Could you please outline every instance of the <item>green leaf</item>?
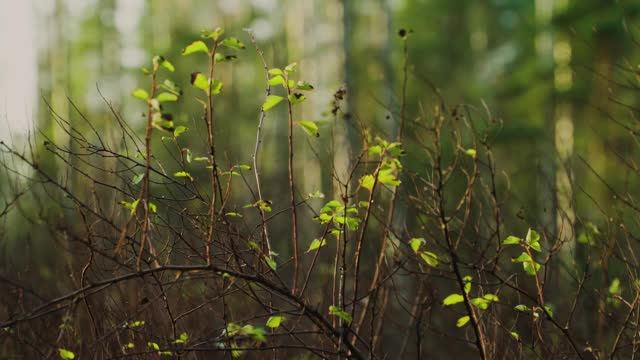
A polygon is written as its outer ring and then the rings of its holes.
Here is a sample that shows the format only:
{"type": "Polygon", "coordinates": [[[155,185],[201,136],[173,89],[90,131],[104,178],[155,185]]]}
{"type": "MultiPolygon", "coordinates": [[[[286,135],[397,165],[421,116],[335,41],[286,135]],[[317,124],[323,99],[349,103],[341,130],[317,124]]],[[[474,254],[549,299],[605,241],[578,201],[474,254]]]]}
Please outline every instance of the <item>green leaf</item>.
{"type": "Polygon", "coordinates": [[[147,346],[157,351],[161,349],[160,348],[158,344],[154,342],[147,342],[147,346]]]}
{"type": "Polygon", "coordinates": [[[366,189],[370,191],[372,191],[375,182],[375,178],[372,174],[369,174],[362,176],[359,181],[361,186],[366,189]]]}
{"type": "Polygon", "coordinates": [[[379,171],[378,176],[378,181],[383,184],[385,185],[394,187],[400,185],[401,181],[397,179],[393,169],[383,169],[379,171]]]}
{"type": "Polygon", "coordinates": [[[66,360],[70,360],[75,358],[75,354],[72,352],[63,348],[60,348],[58,349],[60,358],[66,360]]]}
{"type": "Polygon", "coordinates": [[[262,106],[262,111],[264,112],[268,111],[278,104],[282,101],[284,100],[284,98],[280,96],[274,95],[269,95],[262,106]]]}
{"type": "Polygon", "coordinates": [[[175,67],[174,66],[172,63],[165,59],[162,60],[164,61],[160,62],[160,64],[162,67],[171,72],[173,72],[175,71],[175,67]]]}
{"type": "Polygon", "coordinates": [[[289,96],[289,101],[294,105],[299,104],[305,101],[306,100],[306,96],[304,94],[300,93],[294,93],[289,96]]]}
{"type": "Polygon", "coordinates": [[[421,253],[420,251],[420,255],[425,262],[430,266],[435,267],[437,267],[439,263],[439,259],[437,255],[434,253],[426,251],[422,251],[421,253]]]}
{"type": "Polygon", "coordinates": [[[539,242],[540,238],[540,235],[535,231],[530,228],[529,228],[526,236],[525,241],[527,244],[531,244],[534,243],[539,242]]]}
{"type": "Polygon", "coordinates": [[[281,324],[283,322],[284,318],[283,316],[271,316],[267,319],[266,324],[266,326],[273,329],[277,329],[281,324]]]}
{"type": "Polygon", "coordinates": [[[620,280],[618,278],[614,278],[611,283],[608,290],[609,294],[614,295],[619,295],[621,292],[620,284],[620,280]]]}
{"type": "Polygon", "coordinates": [[[180,334],[179,338],[174,341],[173,342],[173,343],[178,344],[184,344],[188,342],[189,337],[187,333],[185,332],[184,332],[180,334]]]}
{"type": "Polygon", "coordinates": [[[512,260],[512,262],[519,262],[523,264],[524,271],[528,274],[531,275],[535,275],[539,269],[540,269],[541,265],[537,263],[525,252],[523,252],[519,257],[512,260]]]}
{"type": "Polygon", "coordinates": [[[458,294],[450,294],[450,295],[446,297],[443,301],[443,305],[446,306],[450,306],[455,304],[460,303],[464,301],[464,297],[462,295],[458,294]]]}
{"type": "Polygon", "coordinates": [[[533,242],[535,243],[531,243],[530,245],[532,249],[538,252],[542,252],[541,247],[539,242],[533,242]]]}
{"type": "Polygon", "coordinates": [[[298,121],[297,123],[309,136],[318,137],[320,136],[316,123],[311,121],[298,121]]]}
{"type": "Polygon", "coordinates": [[[275,260],[271,257],[265,257],[265,260],[268,265],[271,269],[275,271],[277,268],[277,264],[275,260]]]}
{"type": "Polygon", "coordinates": [[[239,217],[239,218],[243,217],[243,215],[235,212],[229,212],[225,214],[226,216],[235,217],[239,217]]]}
{"type": "Polygon", "coordinates": [[[210,90],[212,95],[216,95],[220,93],[223,87],[223,83],[219,80],[214,79],[211,83],[210,90]]]}
{"type": "Polygon", "coordinates": [[[414,253],[418,253],[418,251],[422,245],[426,243],[426,240],[423,238],[413,238],[409,240],[409,244],[414,253]]]}
{"type": "Polygon", "coordinates": [[[131,328],[141,327],[145,325],[145,321],[143,320],[137,320],[132,322],[127,325],[130,329],[131,328]]]}
{"type": "Polygon", "coordinates": [[[468,295],[471,290],[472,283],[471,285],[472,277],[468,275],[464,277],[463,278],[464,288],[464,292],[468,295]]]}
{"type": "Polygon", "coordinates": [[[191,150],[187,148],[186,151],[186,159],[188,163],[191,163],[192,161],[192,154],[191,150]]]}
{"type": "Polygon", "coordinates": [[[229,48],[236,49],[245,49],[245,45],[235,37],[230,37],[222,40],[220,44],[229,48]]]}
{"type": "Polygon", "coordinates": [[[208,93],[210,87],[209,82],[206,76],[199,72],[195,72],[191,74],[191,84],[195,87],[204,91],[208,93]]]}
{"type": "Polygon", "coordinates": [[[174,176],[177,177],[186,177],[192,180],[193,180],[192,176],[188,172],[184,171],[181,171],[174,173],[174,176]]]}
{"type": "Polygon", "coordinates": [[[372,155],[381,155],[382,153],[382,147],[378,145],[374,145],[374,146],[369,147],[368,152],[372,155]]]}
{"type": "Polygon", "coordinates": [[[216,29],[212,31],[204,30],[201,31],[201,38],[210,38],[216,40],[224,33],[224,29],[219,27],[216,28],[216,29]]]}
{"type": "Polygon", "coordinates": [[[297,62],[293,62],[285,67],[284,71],[288,73],[291,73],[296,71],[297,66],[297,62]]]}
{"type": "Polygon", "coordinates": [[[332,305],[329,308],[329,314],[332,315],[336,316],[342,320],[346,323],[350,323],[352,322],[352,318],[350,314],[349,314],[340,307],[332,305]]]}
{"type": "Polygon", "coordinates": [[[532,309],[529,307],[523,304],[519,304],[514,307],[515,310],[522,312],[530,312],[532,309]]]}
{"type": "Polygon", "coordinates": [[[501,243],[504,245],[510,245],[519,244],[521,239],[515,236],[509,236],[501,243]]]}
{"type": "Polygon", "coordinates": [[[139,184],[144,177],[144,174],[136,174],[132,179],[132,183],[136,185],[139,184]]]}
{"type": "Polygon", "coordinates": [[[204,157],[200,156],[202,157],[196,157],[192,160],[195,161],[208,161],[209,159],[208,157],[204,157]]]}
{"type": "Polygon", "coordinates": [[[236,55],[224,55],[220,53],[216,53],[214,56],[214,59],[215,63],[228,62],[236,61],[238,59],[236,55]]]}
{"type": "Polygon", "coordinates": [[[298,81],[296,84],[295,89],[300,90],[307,91],[314,90],[314,87],[309,83],[305,81],[298,81]]]}
{"type": "Polygon", "coordinates": [[[284,76],[284,72],[280,69],[276,68],[271,68],[273,69],[269,69],[268,72],[269,75],[278,76],[284,76]]]}
{"type": "Polygon", "coordinates": [[[177,101],[179,97],[174,94],[167,92],[162,92],[156,97],[157,101],[161,103],[164,102],[173,101],[177,101]]]}
{"type": "Polygon", "coordinates": [[[144,100],[147,100],[149,97],[149,95],[147,91],[143,89],[137,89],[133,91],[131,95],[136,98],[144,100]]]}
{"type": "Polygon", "coordinates": [[[467,316],[463,316],[458,319],[456,323],[456,326],[459,327],[459,328],[464,326],[469,322],[470,318],[468,315],[467,316]]]}
{"type": "Polygon", "coordinates": [[[183,49],[182,54],[183,56],[188,55],[199,52],[209,53],[209,50],[207,46],[203,41],[199,40],[193,42],[185,48],[183,49]]]}
{"type": "Polygon", "coordinates": [[[490,302],[485,299],[481,298],[474,298],[470,300],[470,304],[482,310],[486,310],[488,307],[490,302]]]}
{"type": "Polygon", "coordinates": [[[510,332],[511,336],[517,341],[519,341],[519,334],[516,332],[510,332]]]}
{"type": "Polygon", "coordinates": [[[180,96],[182,94],[182,90],[172,81],[167,79],[160,86],[161,88],[166,90],[176,95],[180,96]]]}
{"type": "Polygon", "coordinates": [[[499,302],[499,299],[497,295],[493,294],[485,294],[483,297],[485,300],[493,302],[499,302]]]}
{"type": "Polygon", "coordinates": [[[269,79],[268,84],[272,86],[283,85],[284,87],[285,82],[284,78],[282,76],[278,75],[276,76],[274,76],[269,79]]]}
{"type": "Polygon", "coordinates": [[[154,203],[150,202],[149,203],[149,210],[153,213],[157,213],[157,207],[154,203]]]}
{"type": "Polygon", "coordinates": [[[125,201],[121,201],[120,204],[124,206],[126,208],[130,210],[130,214],[132,215],[136,213],[135,212],[140,201],[140,199],[136,199],[136,200],[130,203],[125,201]]]}
{"type": "Polygon", "coordinates": [[[318,249],[326,245],[326,240],[324,239],[314,239],[310,245],[307,251],[308,252],[318,249]]]}
{"type": "Polygon", "coordinates": [[[184,126],[180,125],[176,127],[175,128],[173,134],[173,135],[176,139],[178,137],[185,132],[188,128],[184,126]]]}
{"type": "Polygon", "coordinates": [[[554,312],[553,312],[551,307],[549,306],[551,305],[545,305],[544,308],[546,310],[550,317],[554,317],[554,312]]]}
{"type": "Polygon", "coordinates": [[[467,149],[466,151],[465,149],[465,154],[473,158],[475,158],[477,154],[476,150],[474,149],[467,149]]]}

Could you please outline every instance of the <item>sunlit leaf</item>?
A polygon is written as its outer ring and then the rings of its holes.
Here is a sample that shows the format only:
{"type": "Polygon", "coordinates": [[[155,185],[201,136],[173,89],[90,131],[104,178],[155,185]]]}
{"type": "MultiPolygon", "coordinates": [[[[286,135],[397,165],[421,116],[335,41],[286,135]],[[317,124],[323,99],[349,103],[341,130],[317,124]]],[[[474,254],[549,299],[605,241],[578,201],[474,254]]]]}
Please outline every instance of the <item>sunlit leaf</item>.
{"type": "Polygon", "coordinates": [[[184,171],[180,171],[173,174],[175,175],[173,176],[178,177],[184,177],[188,178],[192,180],[193,179],[189,172],[184,171]]]}
{"type": "Polygon", "coordinates": [[[224,29],[219,27],[212,31],[204,30],[201,31],[201,38],[210,38],[216,40],[224,33],[224,29]]]}
{"type": "Polygon", "coordinates": [[[309,83],[305,81],[298,81],[296,84],[295,88],[298,90],[303,90],[305,91],[314,90],[314,87],[309,83]]]}
{"type": "Polygon", "coordinates": [[[132,183],[137,185],[138,184],[141,182],[144,177],[144,174],[136,174],[132,179],[132,183]]]}
{"type": "Polygon", "coordinates": [[[283,316],[271,316],[267,319],[266,324],[266,326],[273,329],[277,329],[281,324],[283,322],[284,318],[283,316]]]}
{"type": "Polygon", "coordinates": [[[446,306],[450,306],[455,304],[460,303],[464,301],[464,297],[462,295],[458,294],[452,294],[448,296],[443,300],[443,305],[446,306]]]}
{"type": "Polygon", "coordinates": [[[504,245],[508,245],[519,244],[521,239],[515,236],[509,236],[501,243],[504,245]]]}
{"type": "Polygon", "coordinates": [[[324,239],[314,239],[310,245],[307,251],[308,252],[319,249],[321,247],[326,245],[326,240],[324,239]]]}
{"type": "Polygon", "coordinates": [[[285,84],[285,81],[283,77],[279,75],[275,76],[274,76],[269,79],[268,84],[272,86],[283,85],[285,84]]]}
{"type": "Polygon", "coordinates": [[[164,93],[160,93],[156,98],[160,103],[164,102],[173,101],[177,101],[179,97],[174,94],[167,92],[162,92],[164,93]]]}
{"type": "Polygon", "coordinates": [[[273,68],[268,70],[268,74],[275,76],[284,76],[284,72],[280,69],[276,68],[273,68]]]}
{"type": "Polygon", "coordinates": [[[519,334],[516,332],[510,332],[511,335],[515,340],[519,341],[519,334]]]}
{"type": "Polygon", "coordinates": [[[180,125],[176,127],[175,127],[173,135],[177,138],[178,137],[185,132],[188,128],[184,126],[180,125]]]}
{"type": "Polygon", "coordinates": [[[266,257],[265,260],[268,265],[271,269],[275,271],[277,267],[277,264],[275,260],[271,257],[266,257]]]}
{"type": "Polygon", "coordinates": [[[468,275],[464,277],[463,278],[464,288],[464,292],[468,295],[471,290],[472,283],[471,285],[472,277],[468,275]]]}
{"type": "Polygon", "coordinates": [[[207,46],[203,41],[199,40],[193,42],[185,48],[183,49],[182,54],[183,55],[188,55],[199,52],[209,53],[209,50],[207,46]]]}
{"type": "Polygon", "coordinates": [[[514,307],[515,310],[522,312],[530,312],[532,309],[529,307],[523,304],[519,304],[514,307]]]}
{"type": "Polygon", "coordinates": [[[379,171],[378,176],[378,181],[383,184],[389,186],[393,186],[391,187],[397,186],[401,184],[401,181],[397,179],[393,169],[383,169],[379,171]]]}
{"type": "Polygon", "coordinates": [[[285,67],[284,71],[288,73],[291,73],[296,71],[297,67],[297,62],[293,62],[285,67]]]}
{"type": "Polygon", "coordinates": [[[477,154],[476,150],[474,149],[467,149],[466,151],[465,149],[465,154],[471,157],[475,158],[477,154]]]}
{"type": "Polygon", "coordinates": [[[426,243],[425,239],[423,238],[413,238],[409,240],[409,244],[412,250],[416,253],[418,253],[418,251],[422,245],[426,243]]]}
{"type": "Polygon", "coordinates": [[[175,68],[173,64],[167,60],[165,59],[164,58],[162,62],[160,62],[160,66],[161,66],[167,70],[171,72],[174,72],[175,70],[175,68]]]}
{"type": "Polygon", "coordinates": [[[149,97],[149,95],[147,91],[143,89],[137,89],[133,91],[131,95],[136,98],[144,100],[147,100],[149,97]]]}
{"type": "Polygon", "coordinates": [[[468,315],[467,316],[463,316],[458,319],[456,323],[456,326],[459,327],[459,328],[464,326],[469,322],[470,318],[468,315]]]}
{"type": "Polygon", "coordinates": [[[204,91],[207,92],[209,91],[209,82],[206,76],[199,72],[195,72],[191,74],[191,84],[195,87],[204,91]]]}
{"type": "Polygon", "coordinates": [[[437,267],[439,263],[439,259],[437,255],[434,253],[426,251],[422,251],[421,253],[420,251],[420,255],[425,262],[430,266],[435,267],[437,267]]]}
{"type": "Polygon", "coordinates": [[[269,95],[262,106],[262,111],[266,112],[273,108],[273,107],[277,105],[284,100],[284,98],[280,96],[274,95],[269,95]]]}
{"type": "Polygon", "coordinates": [[[294,93],[289,96],[289,100],[293,105],[298,104],[303,102],[306,100],[306,96],[304,94],[300,93],[294,93]]]}
{"type": "Polygon", "coordinates": [[[318,137],[320,136],[318,129],[318,127],[315,122],[309,121],[298,121],[297,123],[309,136],[318,137]]]}
{"type": "Polygon", "coordinates": [[[340,307],[332,305],[329,308],[329,314],[332,315],[336,316],[342,320],[346,323],[350,323],[352,322],[352,318],[350,314],[345,311],[340,307]]]}
{"type": "Polygon", "coordinates": [[[70,360],[75,359],[75,354],[72,352],[63,348],[60,348],[58,349],[60,358],[66,360],[70,360]]]}
{"type": "Polygon", "coordinates": [[[220,53],[216,53],[214,56],[214,60],[216,63],[229,62],[235,61],[237,60],[237,56],[235,55],[224,55],[220,53]]]}
{"type": "Polygon", "coordinates": [[[160,348],[158,344],[154,342],[147,342],[147,346],[157,351],[161,349],[160,348]]]}
{"type": "Polygon", "coordinates": [[[230,37],[222,40],[220,44],[229,48],[236,49],[245,49],[245,45],[235,37],[230,37]]]}
{"type": "Polygon", "coordinates": [[[372,174],[368,174],[363,176],[362,176],[359,181],[360,181],[360,185],[364,188],[370,191],[372,191],[375,182],[375,178],[372,174]]]}

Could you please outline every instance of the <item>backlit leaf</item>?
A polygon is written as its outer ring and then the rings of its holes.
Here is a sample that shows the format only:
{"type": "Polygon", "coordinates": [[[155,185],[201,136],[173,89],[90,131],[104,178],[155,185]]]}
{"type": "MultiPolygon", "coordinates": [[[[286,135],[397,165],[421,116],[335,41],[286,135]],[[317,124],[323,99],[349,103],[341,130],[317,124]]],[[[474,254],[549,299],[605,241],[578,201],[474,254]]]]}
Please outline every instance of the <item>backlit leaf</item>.
{"type": "Polygon", "coordinates": [[[208,53],[209,51],[208,47],[207,46],[203,41],[199,40],[193,42],[189,45],[182,51],[182,55],[189,55],[194,53],[201,52],[208,53]]]}
{"type": "Polygon", "coordinates": [[[284,98],[280,96],[274,95],[269,95],[262,106],[262,111],[266,112],[273,108],[273,107],[277,105],[282,101],[284,100],[284,98]]]}
{"type": "Polygon", "coordinates": [[[450,306],[455,304],[460,303],[464,301],[464,297],[462,295],[458,294],[452,294],[448,296],[443,300],[443,305],[446,306],[450,306]]]}
{"type": "Polygon", "coordinates": [[[310,121],[298,121],[297,123],[309,136],[318,137],[320,135],[318,130],[318,126],[314,122],[310,121]]]}

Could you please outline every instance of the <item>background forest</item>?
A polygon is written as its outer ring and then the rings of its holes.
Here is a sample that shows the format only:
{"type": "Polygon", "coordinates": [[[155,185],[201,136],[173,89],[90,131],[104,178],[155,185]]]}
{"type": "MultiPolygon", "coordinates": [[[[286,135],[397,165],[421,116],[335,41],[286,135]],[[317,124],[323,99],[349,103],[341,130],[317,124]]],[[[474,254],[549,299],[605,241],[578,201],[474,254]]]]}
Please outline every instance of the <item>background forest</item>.
{"type": "Polygon", "coordinates": [[[186,0],[35,0],[0,3],[0,306],[0,359],[27,358],[342,358],[631,358],[640,345],[640,224],[638,144],[640,107],[640,5],[637,1],[571,0],[367,0],[246,0],[224,1],[186,0]]]}

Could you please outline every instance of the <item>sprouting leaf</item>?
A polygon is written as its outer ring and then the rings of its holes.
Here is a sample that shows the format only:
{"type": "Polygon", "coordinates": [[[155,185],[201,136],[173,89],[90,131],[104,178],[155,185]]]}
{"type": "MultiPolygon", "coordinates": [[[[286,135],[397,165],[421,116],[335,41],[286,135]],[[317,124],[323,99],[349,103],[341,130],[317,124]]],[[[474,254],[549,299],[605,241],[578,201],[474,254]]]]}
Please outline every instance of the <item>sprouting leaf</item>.
{"type": "Polygon", "coordinates": [[[277,267],[277,264],[275,260],[271,257],[265,257],[265,260],[268,265],[271,269],[275,271],[277,267]]]}
{"type": "Polygon", "coordinates": [[[187,148],[186,151],[186,159],[188,163],[191,163],[192,161],[192,156],[193,158],[191,150],[187,148]]]}
{"type": "Polygon", "coordinates": [[[184,332],[180,334],[179,338],[174,341],[175,344],[184,344],[188,342],[189,337],[187,333],[185,332],[184,332]]]}
{"type": "Polygon", "coordinates": [[[332,315],[336,316],[342,320],[347,323],[351,323],[352,322],[352,318],[350,314],[345,311],[340,307],[332,305],[329,308],[329,314],[332,315]]]}
{"type": "Polygon", "coordinates": [[[177,101],[179,97],[174,94],[167,92],[162,92],[156,97],[157,101],[161,103],[164,102],[173,101],[177,101]]]}
{"type": "Polygon", "coordinates": [[[318,129],[318,127],[315,122],[309,121],[298,121],[297,123],[309,136],[318,137],[320,136],[318,129]]]}
{"type": "Polygon", "coordinates": [[[380,155],[382,152],[382,147],[378,145],[374,145],[374,146],[369,147],[368,152],[372,155],[380,155]]]}
{"type": "Polygon", "coordinates": [[[203,41],[199,40],[193,42],[189,45],[182,51],[182,55],[188,55],[199,52],[209,53],[209,50],[207,46],[203,41]]]}
{"type": "Polygon", "coordinates": [[[514,307],[515,310],[522,312],[530,312],[532,309],[529,307],[523,304],[519,304],[514,307]]]}
{"type": "Polygon", "coordinates": [[[511,336],[517,341],[519,341],[519,334],[516,332],[510,332],[511,336]]]}
{"type": "Polygon", "coordinates": [[[226,216],[235,217],[239,217],[239,218],[243,217],[243,215],[235,212],[229,212],[225,214],[226,216]]]}
{"type": "Polygon", "coordinates": [[[144,177],[144,174],[136,174],[132,179],[132,183],[136,185],[140,183],[144,177]]]}
{"type": "Polygon", "coordinates": [[[154,342],[147,342],[147,346],[157,351],[161,349],[160,348],[158,344],[154,342]]]}
{"type": "Polygon", "coordinates": [[[277,105],[282,101],[284,100],[284,98],[280,96],[274,95],[269,95],[262,106],[262,111],[266,112],[273,108],[273,107],[277,105]]]}
{"type": "Polygon", "coordinates": [[[291,103],[292,104],[298,104],[303,102],[306,100],[306,96],[304,94],[300,93],[294,93],[289,96],[289,100],[291,103]]]}
{"type": "Polygon", "coordinates": [[[136,98],[144,100],[147,100],[149,97],[149,95],[147,91],[143,89],[137,89],[133,91],[131,95],[136,98]]]}
{"type": "Polygon", "coordinates": [[[219,80],[214,79],[211,83],[210,90],[212,95],[216,95],[220,93],[223,87],[223,83],[219,80]]]}
{"type": "Polygon", "coordinates": [[[468,315],[467,316],[463,316],[458,319],[456,323],[456,326],[459,327],[459,328],[464,326],[469,322],[470,318],[468,315]]]}
{"type": "Polygon", "coordinates": [[[157,213],[157,207],[154,203],[150,202],[149,203],[149,210],[153,213],[157,213]]]}
{"type": "Polygon", "coordinates": [[[319,249],[321,247],[326,245],[326,240],[324,239],[314,239],[310,245],[307,251],[308,252],[319,249]]]}
{"type": "Polygon", "coordinates": [[[523,264],[524,271],[528,274],[531,275],[535,275],[539,269],[540,269],[541,265],[537,263],[525,252],[523,252],[519,257],[512,260],[512,262],[519,262],[523,264]]]}
{"type": "Polygon", "coordinates": [[[224,33],[224,29],[219,27],[216,28],[216,29],[212,31],[204,30],[201,31],[201,38],[210,38],[216,40],[224,33]]]}
{"type": "Polygon", "coordinates": [[[191,74],[191,83],[193,86],[206,92],[208,92],[210,87],[209,82],[206,76],[199,72],[195,72],[191,74]]]}
{"type": "Polygon", "coordinates": [[[469,149],[465,150],[465,154],[473,158],[475,158],[477,154],[476,150],[471,148],[472,149],[469,149]]]}
{"type": "Polygon", "coordinates": [[[521,239],[515,236],[509,236],[501,243],[504,245],[510,245],[519,244],[521,239]]]}
{"type": "Polygon", "coordinates": [[[173,135],[176,139],[178,137],[185,132],[188,128],[184,126],[180,125],[176,127],[175,127],[173,135]]]}
{"type": "Polygon", "coordinates": [[[470,304],[482,310],[486,310],[488,307],[490,302],[485,299],[481,298],[474,298],[470,300],[470,304]]]}
{"type": "Polygon", "coordinates": [[[136,200],[130,203],[125,201],[121,201],[120,204],[124,206],[126,208],[130,210],[130,214],[133,215],[135,212],[140,201],[140,199],[136,199],[136,200]]]}
{"type": "Polygon", "coordinates": [[[143,320],[137,320],[127,324],[128,327],[131,328],[141,327],[145,325],[145,321],[143,320]]]}
{"type": "Polygon", "coordinates": [[[164,61],[160,62],[160,66],[161,66],[167,70],[171,72],[174,72],[175,70],[175,68],[173,64],[167,60],[163,58],[163,60],[164,61]]]}
{"type": "Polygon", "coordinates": [[[493,302],[499,302],[499,299],[497,295],[493,294],[485,294],[483,297],[485,300],[493,302]]]}
{"type": "Polygon", "coordinates": [[[298,90],[308,91],[310,90],[314,90],[314,87],[309,83],[305,81],[298,81],[296,84],[295,88],[298,90]]]}
{"type": "Polygon", "coordinates": [[[193,180],[193,179],[189,172],[184,171],[180,171],[173,174],[175,175],[173,176],[178,177],[185,177],[191,179],[189,180],[193,180]]]}
{"type": "Polygon", "coordinates": [[[455,304],[460,303],[464,301],[464,297],[462,295],[458,294],[452,294],[448,296],[443,300],[443,305],[446,306],[450,306],[455,304]]]}
{"type": "Polygon", "coordinates": [[[527,244],[531,244],[537,242],[539,242],[540,238],[540,236],[536,231],[529,228],[526,236],[525,240],[527,244]]]}
{"type": "Polygon", "coordinates": [[[160,86],[161,88],[166,90],[174,94],[179,96],[182,95],[182,90],[172,81],[168,79],[166,79],[160,86]]]}
{"type": "Polygon", "coordinates": [[[230,37],[222,40],[220,44],[229,48],[236,49],[245,49],[245,45],[235,37],[230,37]]]}
{"type": "Polygon", "coordinates": [[[420,255],[425,262],[430,266],[435,267],[437,267],[439,263],[439,259],[437,255],[434,253],[426,251],[422,251],[421,253],[420,251],[420,255]]]}
{"type": "Polygon", "coordinates": [[[143,74],[146,75],[150,75],[152,72],[148,69],[149,68],[143,67],[140,69],[143,74]]]}
{"type": "Polygon", "coordinates": [[[63,348],[59,348],[58,350],[59,352],[60,358],[66,360],[70,360],[75,358],[75,354],[72,352],[63,348]]]}
{"type": "Polygon", "coordinates": [[[277,329],[281,324],[283,322],[284,318],[283,316],[271,316],[267,319],[266,324],[266,326],[273,329],[277,329]]]}
{"type": "Polygon", "coordinates": [[[208,157],[200,156],[201,157],[196,157],[192,160],[195,161],[208,161],[209,159],[208,157]]]}
{"type": "Polygon", "coordinates": [[[282,85],[284,86],[285,82],[284,78],[282,76],[278,75],[271,77],[268,82],[269,85],[273,86],[282,85]]]}
{"type": "Polygon", "coordinates": [[[618,295],[621,293],[620,282],[620,281],[617,277],[613,279],[610,285],[608,290],[609,294],[614,295],[618,295]]]}
{"type": "Polygon", "coordinates": [[[471,285],[472,287],[471,281],[472,283],[472,277],[468,275],[464,277],[463,278],[464,288],[464,292],[468,295],[471,290],[471,285]]]}
{"type": "Polygon", "coordinates": [[[318,190],[313,193],[310,193],[307,195],[310,199],[315,198],[323,198],[326,196],[323,193],[318,190]]]}
{"type": "Polygon", "coordinates": [[[416,253],[418,253],[418,251],[422,245],[426,243],[426,240],[423,238],[413,238],[409,240],[409,244],[412,250],[416,253]]]}
{"type": "Polygon", "coordinates": [[[373,175],[369,174],[365,175],[360,178],[360,185],[364,188],[370,191],[372,191],[375,182],[375,178],[373,175]]]}
{"type": "Polygon", "coordinates": [[[285,67],[284,71],[288,73],[291,73],[296,71],[297,66],[297,62],[293,62],[285,67]]]}
{"type": "Polygon", "coordinates": [[[280,69],[276,68],[271,68],[273,69],[269,69],[268,72],[269,75],[278,76],[284,76],[284,72],[280,69]]]}
{"type": "Polygon", "coordinates": [[[214,56],[214,59],[215,63],[228,62],[235,61],[238,59],[236,55],[224,55],[220,53],[216,53],[214,56]]]}
{"type": "Polygon", "coordinates": [[[553,317],[554,315],[554,311],[553,313],[552,309],[550,305],[545,305],[544,308],[547,312],[549,317],[553,317]]]}
{"type": "Polygon", "coordinates": [[[378,176],[378,181],[383,184],[389,186],[397,186],[401,184],[401,181],[397,179],[393,169],[383,169],[379,171],[378,176]]]}

